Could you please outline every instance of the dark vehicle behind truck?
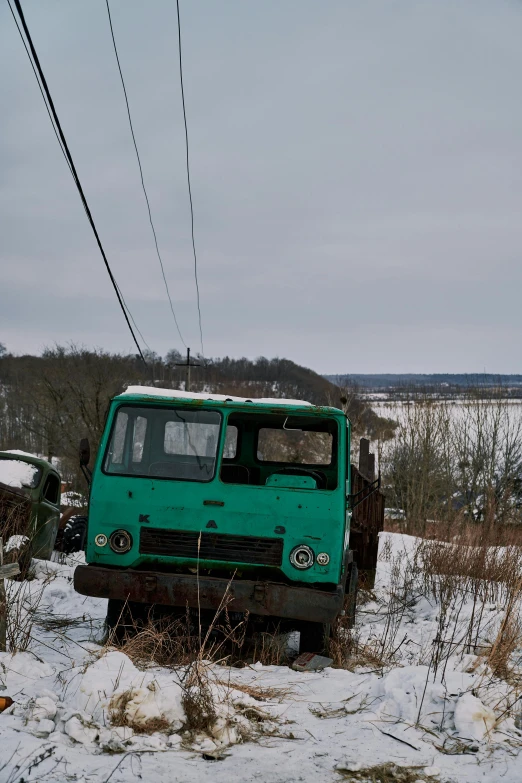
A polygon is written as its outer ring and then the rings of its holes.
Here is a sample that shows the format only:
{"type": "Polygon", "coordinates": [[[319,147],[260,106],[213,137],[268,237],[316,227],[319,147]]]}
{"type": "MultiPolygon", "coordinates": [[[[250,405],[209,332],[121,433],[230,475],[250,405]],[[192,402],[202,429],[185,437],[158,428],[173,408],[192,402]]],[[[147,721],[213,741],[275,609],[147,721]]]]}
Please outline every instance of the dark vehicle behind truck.
{"type": "Polygon", "coordinates": [[[5,543],[13,536],[20,537],[20,543],[24,540],[25,559],[33,558],[50,559],[54,546],[60,520],[60,505],[61,485],[60,476],[52,464],[45,460],[24,452],[12,451],[0,451],[0,535],[5,543]]]}

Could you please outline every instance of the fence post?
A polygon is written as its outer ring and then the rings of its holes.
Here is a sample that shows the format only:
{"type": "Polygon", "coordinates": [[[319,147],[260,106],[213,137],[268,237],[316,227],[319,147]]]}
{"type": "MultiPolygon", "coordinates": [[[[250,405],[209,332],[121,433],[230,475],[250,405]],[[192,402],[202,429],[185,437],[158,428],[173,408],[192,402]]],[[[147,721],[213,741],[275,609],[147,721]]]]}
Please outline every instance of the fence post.
{"type": "Polygon", "coordinates": [[[359,462],[359,472],[367,479],[368,469],[369,449],[370,443],[368,439],[364,437],[360,439],[359,462]]]}

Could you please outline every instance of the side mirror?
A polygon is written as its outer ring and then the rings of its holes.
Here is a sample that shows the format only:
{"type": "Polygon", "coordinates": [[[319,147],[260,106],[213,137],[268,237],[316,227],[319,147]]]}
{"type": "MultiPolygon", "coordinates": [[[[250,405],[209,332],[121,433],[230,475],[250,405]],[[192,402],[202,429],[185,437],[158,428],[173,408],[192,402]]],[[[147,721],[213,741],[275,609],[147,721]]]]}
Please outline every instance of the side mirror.
{"type": "Polygon", "coordinates": [[[90,446],[89,441],[86,437],[80,440],[79,453],[79,462],[81,467],[85,467],[89,465],[90,459],[90,446]]]}

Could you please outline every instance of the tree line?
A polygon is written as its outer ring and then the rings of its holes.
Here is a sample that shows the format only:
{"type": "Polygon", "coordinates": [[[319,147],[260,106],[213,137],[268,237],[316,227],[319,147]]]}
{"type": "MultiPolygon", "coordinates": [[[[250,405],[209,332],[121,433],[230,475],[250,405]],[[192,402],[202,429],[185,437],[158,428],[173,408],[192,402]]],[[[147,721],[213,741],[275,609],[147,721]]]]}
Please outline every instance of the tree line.
{"type": "MultiPolygon", "coordinates": [[[[78,444],[81,437],[88,437],[94,454],[101,437],[110,400],[130,385],[149,385],[177,389],[185,389],[186,368],[181,365],[185,358],[175,349],[163,357],[153,353],[146,354],[147,366],[136,356],[113,353],[101,349],[91,350],[74,345],[46,348],[41,355],[12,355],[0,343],[0,449],[19,449],[41,455],[50,460],[58,458],[62,474],[73,489],[82,490],[84,486],[78,463],[78,444]]],[[[209,358],[195,356],[195,360],[200,366],[191,370],[191,391],[228,394],[236,396],[305,399],[314,404],[343,408],[351,418],[356,434],[378,436],[384,440],[393,433],[394,422],[378,417],[359,397],[355,389],[339,387],[313,371],[286,359],[260,357],[256,359],[209,358]]]]}
{"type": "Polygon", "coordinates": [[[384,477],[387,503],[403,521],[403,529],[412,533],[423,533],[430,524],[445,522],[451,524],[460,521],[493,524],[520,524],[522,520],[522,405],[505,397],[501,389],[493,389],[488,393],[481,388],[471,390],[457,402],[414,396],[396,406],[397,425],[393,439],[380,447],[380,462],[384,477]]]}

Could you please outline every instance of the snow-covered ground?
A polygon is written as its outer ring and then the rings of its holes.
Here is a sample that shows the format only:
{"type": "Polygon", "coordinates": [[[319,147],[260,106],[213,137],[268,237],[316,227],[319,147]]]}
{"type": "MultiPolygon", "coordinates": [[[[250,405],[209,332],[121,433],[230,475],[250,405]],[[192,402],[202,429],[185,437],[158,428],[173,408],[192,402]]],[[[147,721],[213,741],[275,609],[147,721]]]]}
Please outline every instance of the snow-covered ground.
{"type": "MultiPolygon", "coordinates": [[[[481,400],[471,400],[464,398],[449,400],[444,398],[439,400],[432,400],[433,404],[443,407],[453,419],[461,419],[465,414],[467,408],[475,409],[479,405],[491,412],[499,409],[506,414],[506,418],[512,427],[522,419],[522,399],[501,398],[496,400],[487,399],[481,400]]],[[[376,399],[371,402],[371,407],[375,413],[384,418],[389,418],[402,423],[407,420],[408,408],[425,402],[421,399],[413,398],[409,400],[390,400],[376,399]]]]}
{"type": "MultiPolygon", "coordinates": [[[[522,737],[508,708],[513,695],[512,687],[493,677],[484,662],[455,643],[443,660],[433,661],[434,640],[441,632],[437,601],[421,594],[413,577],[408,591],[397,594],[398,572],[412,567],[416,539],[383,533],[376,589],[361,609],[357,634],[359,648],[374,651],[385,645],[395,662],[384,666],[377,661],[351,670],[329,668],[321,672],[299,673],[284,666],[263,666],[258,663],[242,669],[213,665],[207,670],[217,717],[209,734],[184,734],[183,677],[187,670],[153,667],[141,671],[121,652],[100,647],[106,601],[78,596],[72,588],[73,559],[64,564],[38,562],[34,581],[9,584],[11,601],[17,591],[33,608],[26,622],[34,622],[28,651],[15,654],[0,653],[0,696],[12,696],[15,704],[0,714],[0,783],[19,783],[40,780],[102,783],[127,781],[137,776],[148,783],[261,781],[268,783],[349,780],[351,771],[386,762],[418,768],[418,780],[520,783],[522,737]],[[140,733],[147,726],[161,731],[140,733]]],[[[457,640],[457,631],[469,616],[471,606],[465,596],[448,611],[444,633],[457,640]]],[[[503,609],[492,602],[482,625],[481,639],[494,639],[503,609]]]]}

